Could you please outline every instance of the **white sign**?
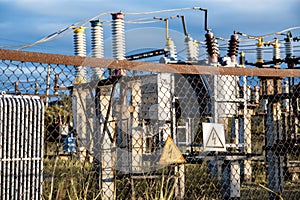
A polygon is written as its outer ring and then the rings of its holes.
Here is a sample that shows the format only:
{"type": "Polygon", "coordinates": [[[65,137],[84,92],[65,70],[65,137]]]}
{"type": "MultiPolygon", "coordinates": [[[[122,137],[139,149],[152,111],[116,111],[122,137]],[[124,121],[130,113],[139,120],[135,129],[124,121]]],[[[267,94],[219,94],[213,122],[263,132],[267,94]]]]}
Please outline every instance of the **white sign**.
{"type": "Polygon", "coordinates": [[[204,150],[207,151],[226,151],[225,136],[224,128],[223,124],[211,123],[202,123],[203,131],[203,140],[204,150]]]}

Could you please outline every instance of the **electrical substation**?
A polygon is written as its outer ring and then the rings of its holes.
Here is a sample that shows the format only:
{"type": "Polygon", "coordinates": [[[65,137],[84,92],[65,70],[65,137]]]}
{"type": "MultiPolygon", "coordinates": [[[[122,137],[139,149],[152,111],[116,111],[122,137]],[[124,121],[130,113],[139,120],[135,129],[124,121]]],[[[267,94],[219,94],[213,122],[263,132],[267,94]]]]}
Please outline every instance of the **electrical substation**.
{"type": "MultiPolygon", "coordinates": [[[[172,199],[180,199],[197,198],[188,190],[194,186],[189,179],[200,171],[189,172],[193,166],[205,164],[205,174],[212,180],[218,180],[220,193],[217,199],[243,199],[242,190],[244,183],[253,183],[258,175],[258,168],[264,170],[265,184],[260,186],[267,191],[268,199],[280,199],[286,195],[285,184],[291,181],[299,181],[300,163],[299,102],[300,94],[299,77],[283,73],[273,77],[267,73],[271,70],[298,69],[300,58],[292,47],[299,43],[300,38],[292,35],[293,29],[275,32],[276,38],[269,41],[263,41],[267,36],[253,36],[236,30],[225,43],[226,47],[218,45],[218,40],[224,40],[214,34],[208,23],[208,9],[195,7],[188,12],[199,12],[199,20],[203,25],[199,34],[204,34],[205,42],[200,42],[192,38],[188,30],[188,20],[183,13],[187,10],[173,10],[169,17],[151,16],[151,19],[164,24],[165,36],[165,43],[158,49],[126,55],[126,41],[125,37],[126,13],[119,12],[111,13],[110,25],[112,40],[112,59],[120,64],[120,68],[86,66],[84,62],[80,65],[74,65],[73,85],[60,86],[60,73],[55,75],[53,95],[68,90],[72,103],[72,121],[76,142],[73,133],[70,142],[73,146],[70,154],[76,154],[81,161],[89,160],[93,165],[93,170],[97,172],[102,199],[113,199],[126,190],[125,198],[140,197],[136,188],[140,180],[146,180],[147,184],[164,180],[165,175],[163,170],[167,169],[170,181],[173,185],[166,189],[173,190],[172,199]],[[179,60],[175,41],[169,36],[170,20],[179,20],[183,31],[186,57],[179,60]],[[157,72],[153,70],[145,71],[129,66],[133,63],[156,57],[159,61],[156,66],[164,66],[157,72]],[[240,50],[244,48],[242,42],[250,40],[255,52],[255,60],[250,62],[245,52],[240,50]],[[246,68],[266,70],[262,75],[249,76],[238,72],[246,68]],[[118,181],[127,180],[130,186],[119,189],[118,181]],[[272,59],[265,60],[266,49],[272,53],[272,59]],[[169,72],[173,66],[186,72],[169,72]],[[192,68],[201,69],[204,65],[206,71],[191,72],[192,68]],[[217,69],[224,70],[229,69],[236,74],[221,72],[217,69]],[[200,58],[200,50],[207,56],[200,58]],[[127,67],[123,64],[127,60],[127,67]]],[[[91,43],[91,57],[99,61],[104,58],[104,24],[109,22],[94,18],[89,23],[91,43]]],[[[75,56],[86,57],[86,26],[72,26],[75,56]]],[[[19,95],[19,87],[16,83],[15,95],[19,95]]],[[[9,177],[1,176],[3,180],[9,181],[9,177]]],[[[44,101],[48,103],[50,99],[46,96],[44,101]]],[[[147,62],[139,62],[143,65],[147,66],[147,62]]],[[[4,92],[1,98],[7,98],[4,92]]],[[[203,195],[203,199],[212,197],[203,195]]]]}

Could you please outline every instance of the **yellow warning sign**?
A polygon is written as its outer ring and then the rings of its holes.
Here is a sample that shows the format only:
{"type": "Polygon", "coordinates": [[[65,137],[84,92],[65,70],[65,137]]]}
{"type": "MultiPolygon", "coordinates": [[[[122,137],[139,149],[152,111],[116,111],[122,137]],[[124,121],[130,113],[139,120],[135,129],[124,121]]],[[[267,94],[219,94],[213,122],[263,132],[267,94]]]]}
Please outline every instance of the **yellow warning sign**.
{"type": "Polygon", "coordinates": [[[186,162],[179,149],[174,142],[170,136],[168,136],[164,147],[162,153],[159,163],[162,164],[179,164],[184,163],[186,162]]]}

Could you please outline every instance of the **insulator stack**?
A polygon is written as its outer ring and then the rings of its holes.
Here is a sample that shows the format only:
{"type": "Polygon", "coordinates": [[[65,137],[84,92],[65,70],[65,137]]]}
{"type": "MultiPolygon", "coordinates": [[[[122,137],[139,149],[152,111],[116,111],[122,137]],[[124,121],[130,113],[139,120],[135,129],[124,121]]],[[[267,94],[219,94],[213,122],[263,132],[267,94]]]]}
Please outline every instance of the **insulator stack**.
{"type": "Polygon", "coordinates": [[[240,57],[238,58],[240,58],[239,63],[241,67],[245,67],[245,54],[242,50],[240,53],[240,57]]]}
{"type": "Polygon", "coordinates": [[[86,43],[85,34],[84,32],[85,28],[83,27],[78,27],[74,28],[74,52],[75,56],[86,56],[86,43]]]}
{"type": "Polygon", "coordinates": [[[257,45],[256,52],[256,54],[257,58],[256,63],[261,63],[265,62],[263,60],[263,43],[264,45],[262,37],[260,37],[259,36],[258,41],[256,45],[257,45]]]}
{"type": "MultiPolygon", "coordinates": [[[[282,103],[283,109],[285,112],[289,112],[289,98],[284,98],[282,103]]],[[[289,92],[289,85],[288,81],[285,81],[283,85],[283,92],[284,94],[288,94],[289,92]]]]}
{"type": "Polygon", "coordinates": [[[185,39],[185,43],[187,51],[187,60],[190,61],[197,61],[199,56],[199,48],[198,44],[189,36],[191,35],[187,35],[185,39]]]}
{"type": "Polygon", "coordinates": [[[236,62],[236,57],[238,53],[239,43],[239,39],[237,34],[233,34],[235,35],[232,35],[230,41],[229,39],[229,44],[228,51],[227,55],[231,58],[231,62],[232,62],[236,63],[237,61],[236,62]]]}
{"type": "Polygon", "coordinates": [[[256,49],[257,53],[256,56],[257,54],[257,61],[255,62],[259,63],[263,63],[264,62],[263,59],[263,48],[258,46],[256,49]]]}
{"type": "MultiPolygon", "coordinates": [[[[112,44],[113,58],[119,60],[124,60],[125,58],[125,39],[124,20],[124,14],[122,13],[113,13],[111,14],[112,16],[112,44]]],[[[126,70],[120,70],[114,69],[116,70],[112,70],[111,75],[112,76],[119,76],[126,75],[126,70]]]]}
{"type": "Polygon", "coordinates": [[[286,57],[289,58],[293,56],[293,48],[291,40],[287,41],[286,40],[284,46],[285,44],[285,49],[286,57]]]}
{"type": "Polygon", "coordinates": [[[292,40],[291,36],[292,38],[290,31],[285,39],[285,44],[284,42],[285,48],[286,59],[287,58],[291,58],[293,55],[293,49],[292,40]]]}
{"type": "MultiPolygon", "coordinates": [[[[79,27],[75,27],[74,30],[74,35],[73,40],[74,38],[74,52],[75,56],[86,56],[86,43],[85,32],[84,34],[85,28],[81,26],[79,27]]],[[[75,83],[81,83],[85,82],[86,71],[85,67],[81,66],[77,66],[79,67],[75,67],[75,83]]]]}
{"type": "MultiPolygon", "coordinates": [[[[90,22],[91,24],[91,56],[94,57],[99,58],[103,58],[104,56],[104,50],[103,35],[103,31],[102,22],[99,20],[94,20],[90,22]]],[[[93,79],[96,80],[100,79],[102,76],[103,78],[104,70],[103,68],[94,68],[94,72],[93,79]]]]}
{"type": "Polygon", "coordinates": [[[95,21],[91,21],[91,56],[94,57],[98,58],[102,58],[104,57],[104,53],[103,36],[103,31],[102,22],[98,20],[93,20],[95,21]]]}
{"type": "Polygon", "coordinates": [[[273,58],[275,61],[280,59],[280,45],[278,39],[276,39],[273,45],[274,49],[273,47],[273,58]]]}
{"type": "Polygon", "coordinates": [[[173,60],[177,60],[177,56],[176,47],[174,43],[171,38],[167,38],[166,46],[167,52],[168,50],[170,54],[169,57],[173,60]]]}
{"type": "Polygon", "coordinates": [[[209,54],[209,59],[211,63],[216,63],[218,62],[219,54],[219,47],[216,39],[213,34],[214,33],[209,32],[205,34],[206,40],[207,50],[208,56],[209,54]]]}

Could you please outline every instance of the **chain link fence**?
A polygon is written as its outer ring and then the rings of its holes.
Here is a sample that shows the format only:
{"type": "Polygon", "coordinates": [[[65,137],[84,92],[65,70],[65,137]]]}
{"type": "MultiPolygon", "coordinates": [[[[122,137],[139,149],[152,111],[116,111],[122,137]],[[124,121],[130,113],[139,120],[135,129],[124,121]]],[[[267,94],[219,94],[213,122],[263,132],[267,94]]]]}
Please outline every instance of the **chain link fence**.
{"type": "Polygon", "coordinates": [[[209,66],[202,68],[186,65],[153,65],[141,63],[130,63],[100,59],[89,60],[83,58],[40,54],[5,51],[1,56],[0,70],[1,82],[1,144],[1,199],[12,199],[18,196],[23,199],[153,199],[299,199],[300,174],[299,137],[298,119],[299,111],[299,78],[286,71],[272,75],[274,69],[262,69],[254,76],[246,76],[247,70],[242,68],[234,68],[226,74],[226,67],[215,67],[209,66]],[[107,76],[100,80],[93,79],[93,67],[86,67],[88,76],[78,84],[72,84],[76,81],[75,66],[99,65],[109,68],[127,69],[127,76],[115,77],[107,76]],[[40,102],[38,108],[29,102],[40,102]]]}

